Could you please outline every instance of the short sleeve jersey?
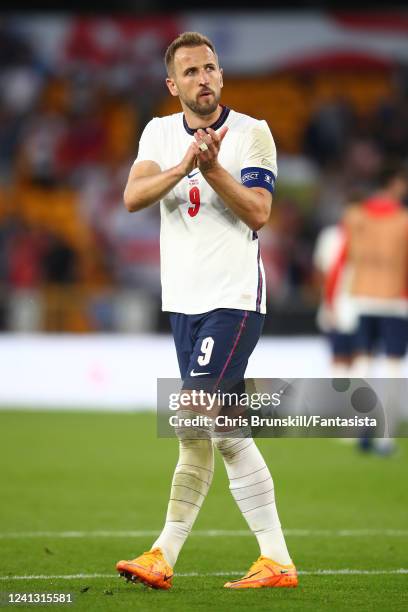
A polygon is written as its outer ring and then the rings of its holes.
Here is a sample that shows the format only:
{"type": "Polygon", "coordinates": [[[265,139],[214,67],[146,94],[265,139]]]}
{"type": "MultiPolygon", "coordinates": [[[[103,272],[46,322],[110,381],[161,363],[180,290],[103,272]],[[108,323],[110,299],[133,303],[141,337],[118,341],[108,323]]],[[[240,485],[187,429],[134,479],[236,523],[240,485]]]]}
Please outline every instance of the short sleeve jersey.
{"type": "MultiPolygon", "coordinates": [[[[241,309],[265,313],[266,307],[264,272],[257,233],[251,230],[220,198],[196,167],[174,187],[160,202],[161,222],[160,242],[161,258],[162,310],[188,314],[197,314],[220,308],[241,309]]],[[[277,173],[275,144],[267,123],[223,107],[220,117],[212,127],[216,130],[225,124],[229,129],[222,142],[218,159],[221,165],[239,182],[249,188],[259,186],[273,192],[277,173]]],[[[154,118],[147,125],[141,137],[136,163],[147,160],[156,162],[163,171],[178,164],[184,156],[195,132],[189,128],[182,112],[162,118],[154,118]]]]}

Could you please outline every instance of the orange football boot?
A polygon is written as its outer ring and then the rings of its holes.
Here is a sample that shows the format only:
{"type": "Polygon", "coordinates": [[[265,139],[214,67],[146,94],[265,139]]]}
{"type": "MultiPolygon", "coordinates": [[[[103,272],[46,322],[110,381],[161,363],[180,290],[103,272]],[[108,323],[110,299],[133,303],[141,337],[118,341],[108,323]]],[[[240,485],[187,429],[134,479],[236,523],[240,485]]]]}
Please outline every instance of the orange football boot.
{"type": "Polygon", "coordinates": [[[260,556],[253,564],[245,576],[237,580],[227,582],[224,586],[226,588],[238,589],[251,588],[278,587],[295,588],[298,584],[298,579],[296,569],[293,564],[287,565],[282,565],[264,556],[260,556]]]}
{"type": "Polygon", "coordinates": [[[124,560],[120,561],[116,564],[116,568],[120,575],[132,582],[141,582],[150,587],[157,589],[170,589],[172,585],[173,570],[164,557],[162,550],[159,548],[155,548],[146,552],[140,556],[132,560],[124,560]]]}

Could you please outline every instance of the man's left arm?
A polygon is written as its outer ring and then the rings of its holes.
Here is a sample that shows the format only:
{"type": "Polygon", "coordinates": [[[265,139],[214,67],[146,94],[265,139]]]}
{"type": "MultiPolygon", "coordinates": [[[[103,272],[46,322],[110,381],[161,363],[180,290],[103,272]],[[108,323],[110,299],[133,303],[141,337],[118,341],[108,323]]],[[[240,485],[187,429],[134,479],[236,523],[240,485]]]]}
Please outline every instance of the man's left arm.
{"type": "Polygon", "coordinates": [[[198,130],[195,136],[198,144],[206,143],[207,150],[200,150],[197,160],[202,174],[205,179],[228,207],[245,223],[253,230],[257,231],[266,224],[270,215],[272,200],[272,194],[275,181],[274,172],[258,166],[261,161],[270,165],[276,162],[276,154],[272,137],[269,131],[257,130],[249,144],[252,149],[249,161],[243,163],[241,183],[235,180],[218,162],[218,155],[222,141],[228,129],[223,127],[218,134],[210,128],[205,131],[198,130]],[[247,163],[252,165],[249,167],[245,167],[247,163]]]}

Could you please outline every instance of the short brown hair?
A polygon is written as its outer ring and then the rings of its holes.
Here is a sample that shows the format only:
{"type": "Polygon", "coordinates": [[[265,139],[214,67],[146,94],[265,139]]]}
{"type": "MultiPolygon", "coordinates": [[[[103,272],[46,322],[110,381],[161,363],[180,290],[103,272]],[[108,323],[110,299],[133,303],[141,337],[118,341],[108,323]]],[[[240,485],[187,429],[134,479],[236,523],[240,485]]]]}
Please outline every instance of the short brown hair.
{"type": "Polygon", "coordinates": [[[175,52],[182,47],[195,47],[205,45],[209,47],[216,57],[217,57],[214,45],[209,38],[197,32],[184,32],[177,37],[168,47],[165,54],[165,66],[169,75],[173,67],[175,52]]]}

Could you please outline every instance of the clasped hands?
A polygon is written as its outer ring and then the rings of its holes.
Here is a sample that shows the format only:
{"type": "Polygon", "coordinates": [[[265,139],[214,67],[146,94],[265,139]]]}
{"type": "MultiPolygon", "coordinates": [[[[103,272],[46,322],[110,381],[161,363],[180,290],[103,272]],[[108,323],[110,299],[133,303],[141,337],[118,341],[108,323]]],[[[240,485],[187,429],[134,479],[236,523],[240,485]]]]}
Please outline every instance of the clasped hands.
{"type": "Polygon", "coordinates": [[[194,135],[195,139],[195,143],[193,143],[195,152],[196,165],[200,170],[204,174],[214,168],[218,162],[218,156],[222,142],[229,128],[225,126],[217,133],[212,128],[200,129],[196,131],[194,135]]]}

